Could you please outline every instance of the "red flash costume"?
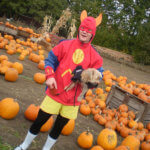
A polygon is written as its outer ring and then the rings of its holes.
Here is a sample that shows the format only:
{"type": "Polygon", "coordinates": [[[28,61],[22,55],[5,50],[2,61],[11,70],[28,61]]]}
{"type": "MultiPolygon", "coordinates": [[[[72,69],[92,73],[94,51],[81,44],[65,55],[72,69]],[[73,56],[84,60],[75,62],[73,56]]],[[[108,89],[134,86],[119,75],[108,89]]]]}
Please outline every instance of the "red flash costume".
{"type": "Polygon", "coordinates": [[[50,88],[46,88],[46,94],[54,100],[62,104],[67,105],[75,105],[77,106],[81,104],[77,100],[77,98],[80,94],[82,89],[80,84],[75,87],[67,92],[63,90],[65,87],[70,84],[72,75],[71,74],[74,69],[79,65],[81,65],[84,69],[91,68],[95,68],[99,70],[101,72],[103,72],[102,63],[103,65],[103,60],[101,56],[98,53],[91,45],[91,43],[95,35],[96,31],[96,22],[95,18],[91,17],[86,17],[81,23],[79,30],[84,30],[92,34],[92,37],[89,43],[83,43],[80,41],[78,35],[76,39],[69,40],[65,40],[61,42],[50,51],[47,59],[45,59],[45,68],[46,78],[54,77],[56,81],[57,85],[57,92],[55,92],[60,94],[56,95],[51,94],[50,88]],[[77,87],[76,96],[75,95],[75,91],[77,87]],[[74,100],[74,96],[75,98],[75,103],[74,100]]]}

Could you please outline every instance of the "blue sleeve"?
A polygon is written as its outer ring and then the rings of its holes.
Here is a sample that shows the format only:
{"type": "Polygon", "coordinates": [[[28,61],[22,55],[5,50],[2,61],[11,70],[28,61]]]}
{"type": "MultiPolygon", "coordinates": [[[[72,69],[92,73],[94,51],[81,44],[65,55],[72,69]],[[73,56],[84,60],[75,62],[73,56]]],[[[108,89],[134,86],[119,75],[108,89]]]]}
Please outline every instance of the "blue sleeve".
{"type": "Polygon", "coordinates": [[[48,66],[52,67],[55,72],[56,69],[59,64],[59,62],[57,58],[54,54],[52,50],[51,50],[48,55],[48,56],[45,60],[45,68],[48,66]]]}
{"type": "Polygon", "coordinates": [[[101,67],[97,69],[100,73],[101,71],[102,77],[102,78],[99,79],[102,80],[103,77],[103,73],[104,71],[103,67],[101,67]]]}

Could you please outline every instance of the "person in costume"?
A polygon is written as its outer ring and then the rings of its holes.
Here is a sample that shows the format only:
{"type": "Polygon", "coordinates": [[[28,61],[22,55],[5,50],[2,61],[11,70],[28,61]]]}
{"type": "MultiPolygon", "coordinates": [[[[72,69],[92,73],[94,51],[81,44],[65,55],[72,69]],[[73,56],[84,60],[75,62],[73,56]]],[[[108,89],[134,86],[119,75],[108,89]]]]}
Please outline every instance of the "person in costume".
{"type": "MultiPolygon", "coordinates": [[[[96,19],[90,16],[87,16],[87,11],[83,10],[80,17],[81,23],[78,30],[78,34],[76,39],[64,40],[62,41],[49,52],[48,56],[45,60],[45,64],[46,84],[47,86],[46,91],[46,95],[40,106],[40,109],[37,118],[31,126],[23,142],[19,146],[14,149],[17,150],[26,150],[30,145],[33,140],[38,134],[42,125],[53,115],[58,115],[53,126],[42,149],[43,150],[50,150],[57,140],[63,128],[68,122],[71,119],[76,119],[77,117],[80,101],[78,101],[78,97],[82,91],[81,83],[79,83],[73,88],[67,91],[63,90],[72,82],[80,81],[81,74],[84,69],[90,68],[94,68],[98,70],[102,75],[103,70],[102,66],[103,62],[102,58],[91,44],[96,32],[96,27],[101,23],[102,19],[102,13],[96,19]]],[[[90,85],[89,89],[97,86],[89,84],[90,85]]]]}

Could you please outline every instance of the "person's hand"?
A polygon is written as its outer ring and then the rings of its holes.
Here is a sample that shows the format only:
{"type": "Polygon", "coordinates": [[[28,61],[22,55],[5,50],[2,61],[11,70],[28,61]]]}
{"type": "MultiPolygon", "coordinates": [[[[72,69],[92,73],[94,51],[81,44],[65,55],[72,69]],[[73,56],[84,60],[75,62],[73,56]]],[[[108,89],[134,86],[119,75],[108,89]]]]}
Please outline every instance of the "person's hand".
{"type": "Polygon", "coordinates": [[[57,89],[57,84],[55,78],[51,77],[53,78],[48,78],[45,83],[46,83],[47,86],[51,89],[57,89]]]}
{"type": "Polygon", "coordinates": [[[84,69],[83,70],[82,66],[77,66],[73,71],[73,73],[72,71],[73,77],[70,79],[74,82],[82,80],[81,79],[81,74],[84,69]]]}

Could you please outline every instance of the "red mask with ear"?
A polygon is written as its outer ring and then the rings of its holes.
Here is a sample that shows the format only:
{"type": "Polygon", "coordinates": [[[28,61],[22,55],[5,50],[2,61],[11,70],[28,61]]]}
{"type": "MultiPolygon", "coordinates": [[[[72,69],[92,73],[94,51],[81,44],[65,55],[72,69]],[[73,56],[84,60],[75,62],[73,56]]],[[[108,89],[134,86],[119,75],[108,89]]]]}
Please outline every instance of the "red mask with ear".
{"type": "Polygon", "coordinates": [[[95,35],[96,31],[96,22],[95,18],[91,17],[86,17],[81,23],[79,29],[80,30],[85,31],[92,34],[93,35],[92,38],[93,39],[95,35]]]}

